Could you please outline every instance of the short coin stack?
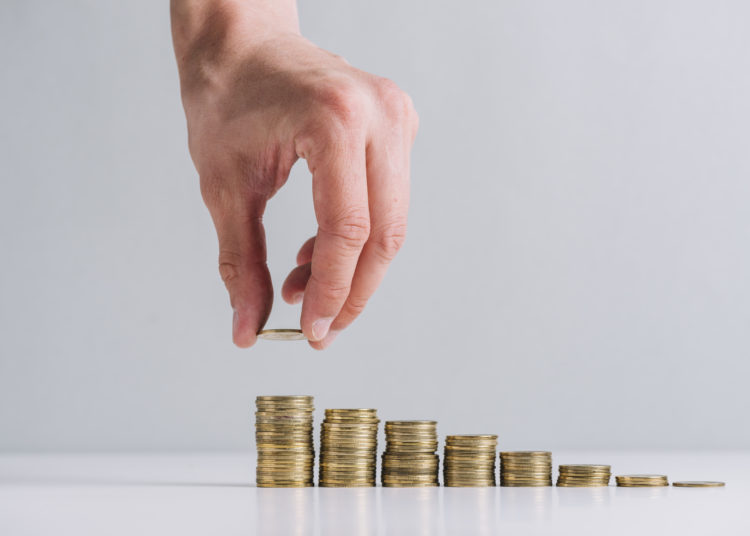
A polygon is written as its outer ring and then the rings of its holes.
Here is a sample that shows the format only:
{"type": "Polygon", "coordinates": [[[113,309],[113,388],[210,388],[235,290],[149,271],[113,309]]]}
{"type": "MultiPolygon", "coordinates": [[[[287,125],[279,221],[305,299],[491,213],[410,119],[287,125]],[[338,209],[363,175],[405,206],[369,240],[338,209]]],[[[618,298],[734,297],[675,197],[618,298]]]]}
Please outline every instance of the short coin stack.
{"type": "Polygon", "coordinates": [[[386,449],[382,457],[382,485],[386,487],[416,487],[435,486],[439,485],[438,475],[439,471],[439,457],[435,452],[438,446],[436,421],[387,421],[385,425],[386,443],[386,449]]]}
{"type": "Polygon", "coordinates": [[[326,409],[325,418],[321,426],[321,435],[319,485],[325,487],[368,487],[376,485],[376,462],[378,419],[375,409],[326,409]]]}
{"type": "Polygon", "coordinates": [[[589,487],[608,486],[611,475],[611,467],[607,465],[583,464],[559,465],[559,476],[557,482],[557,486],[564,487],[589,487]]]}
{"type": "Polygon", "coordinates": [[[552,486],[552,463],[551,452],[545,451],[517,451],[513,452],[500,452],[500,474],[501,486],[523,487],[536,486],[552,486]]]}
{"type": "Polygon", "coordinates": [[[616,476],[616,480],[617,486],[626,487],[654,487],[667,486],[669,485],[667,476],[663,475],[623,475],[619,476],[616,476]]]}
{"type": "Polygon", "coordinates": [[[258,454],[256,473],[256,482],[258,487],[300,487],[313,486],[313,468],[315,455],[313,444],[313,396],[257,396],[256,401],[256,442],[258,454]]]}
{"type": "Polygon", "coordinates": [[[451,487],[464,487],[495,486],[495,463],[497,440],[497,435],[447,435],[444,453],[444,485],[451,487]]]}
{"type": "Polygon", "coordinates": [[[725,483],[720,481],[683,481],[679,482],[673,482],[672,486],[679,487],[696,488],[717,487],[721,487],[725,486],[725,483]]]}

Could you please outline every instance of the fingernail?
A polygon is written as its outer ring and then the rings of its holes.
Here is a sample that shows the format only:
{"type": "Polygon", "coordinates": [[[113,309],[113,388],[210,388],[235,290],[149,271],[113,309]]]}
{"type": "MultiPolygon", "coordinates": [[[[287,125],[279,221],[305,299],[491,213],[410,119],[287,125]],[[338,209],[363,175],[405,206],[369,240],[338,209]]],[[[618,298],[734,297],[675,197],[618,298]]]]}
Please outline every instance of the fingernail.
{"type": "Polygon", "coordinates": [[[303,300],[304,294],[304,292],[300,292],[298,293],[293,295],[292,299],[292,303],[295,304],[299,303],[303,300]]]}
{"type": "Polygon", "coordinates": [[[335,330],[331,329],[325,337],[325,338],[319,341],[309,341],[312,347],[317,350],[324,350],[328,348],[336,338],[340,332],[340,330],[335,330]]]}
{"type": "Polygon", "coordinates": [[[320,318],[313,322],[312,326],[312,330],[313,340],[318,341],[322,340],[328,332],[334,317],[328,317],[324,318],[320,318]]]}
{"type": "Polygon", "coordinates": [[[233,319],[232,324],[233,336],[236,336],[237,334],[239,319],[239,315],[237,311],[238,310],[233,310],[233,319]]]}
{"type": "Polygon", "coordinates": [[[340,330],[335,330],[331,329],[326,336],[321,342],[323,346],[323,348],[327,348],[336,338],[340,332],[340,330]]]}

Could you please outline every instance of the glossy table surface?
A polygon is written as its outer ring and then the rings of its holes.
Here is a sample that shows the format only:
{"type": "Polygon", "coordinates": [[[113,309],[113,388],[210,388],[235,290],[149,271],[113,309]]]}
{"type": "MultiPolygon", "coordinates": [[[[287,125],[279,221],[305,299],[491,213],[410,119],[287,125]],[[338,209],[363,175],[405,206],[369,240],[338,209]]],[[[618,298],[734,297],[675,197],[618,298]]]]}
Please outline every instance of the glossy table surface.
{"type": "Polygon", "coordinates": [[[174,454],[68,454],[0,455],[0,532],[3,536],[30,535],[229,535],[275,534],[282,535],[358,535],[585,534],[609,535],[614,534],[750,534],[750,452],[553,452],[554,463],[611,463],[614,474],[663,473],[672,480],[724,480],[725,488],[704,489],[664,488],[527,488],[325,489],[260,489],[253,486],[254,456],[250,453],[174,454]]]}

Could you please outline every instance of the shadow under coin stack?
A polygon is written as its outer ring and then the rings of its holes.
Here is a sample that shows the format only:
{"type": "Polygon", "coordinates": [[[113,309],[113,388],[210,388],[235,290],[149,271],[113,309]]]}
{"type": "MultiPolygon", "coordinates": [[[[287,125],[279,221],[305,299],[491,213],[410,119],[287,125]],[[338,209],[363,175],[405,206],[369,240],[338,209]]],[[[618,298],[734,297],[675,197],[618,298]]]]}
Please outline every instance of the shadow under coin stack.
{"type": "Polygon", "coordinates": [[[387,487],[417,487],[438,486],[439,457],[435,452],[438,446],[436,426],[436,421],[387,421],[385,425],[386,443],[386,449],[382,457],[382,486],[387,487]]]}
{"type": "Polygon", "coordinates": [[[376,485],[376,462],[378,419],[375,409],[327,409],[321,428],[320,463],[319,472],[319,485],[323,487],[371,487],[376,485]]]}
{"type": "Polygon", "coordinates": [[[591,487],[608,486],[611,475],[611,467],[607,465],[582,464],[559,465],[559,476],[557,482],[557,486],[562,487],[591,487]]]}
{"type": "Polygon", "coordinates": [[[501,486],[512,487],[539,487],[552,485],[552,465],[551,452],[545,451],[517,451],[513,452],[500,452],[500,472],[501,486]]]}
{"type": "Polygon", "coordinates": [[[616,480],[617,486],[626,487],[656,487],[667,486],[669,485],[667,476],[663,475],[624,475],[620,476],[616,476],[616,480]]]}
{"type": "Polygon", "coordinates": [[[444,453],[444,485],[448,487],[472,487],[495,486],[495,462],[497,443],[497,435],[447,435],[444,453]]]}
{"type": "Polygon", "coordinates": [[[256,401],[256,442],[258,455],[256,473],[256,482],[258,487],[305,487],[314,485],[313,468],[315,455],[313,444],[313,396],[257,396],[256,401]]]}

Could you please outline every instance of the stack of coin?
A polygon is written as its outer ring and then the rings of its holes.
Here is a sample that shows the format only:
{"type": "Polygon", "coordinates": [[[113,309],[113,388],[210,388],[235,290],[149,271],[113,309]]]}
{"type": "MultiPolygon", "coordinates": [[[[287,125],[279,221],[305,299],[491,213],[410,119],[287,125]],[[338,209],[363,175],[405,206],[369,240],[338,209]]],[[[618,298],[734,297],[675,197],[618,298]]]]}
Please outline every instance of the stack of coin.
{"type": "Polygon", "coordinates": [[[416,487],[435,486],[439,485],[438,477],[439,469],[439,457],[435,452],[438,446],[437,434],[435,421],[388,421],[385,423],[386,449],[382,458],[382,485],[386,487],[416,487]]]}
{"type": "Polygon", "coordinates": [[[326,409],[325,418],[321,426],[321,435],[319,485],[325,487],[368,487],[376,485],[376,461],[378,418],[375,409],[326,409]]]}
{"type": "Polygon", "coordinates": [[[305,487],[314,485],[313,476],[314,454],[313,439],[313,396],[257,396],[256,401],[256,441],[258,456],[256,472],[256,482],[258,487],[305,487]]]}
{"type": "Polygon", "coordinates": [[[497,435],[447,435],[444,453],[444,485],[451,487],[486,486],[495,486],[495,461],[497,442],[497,435]]]}
{"type": "Polygon", "coordinates": [[[654,487],[667,486],[669,485],[667,476],[663,475],[623,475],[619,476],[616,476],[616,480],[617,486],[626,487],[654,487]]]}
{"type": "Polygon", "coordinates": [[[552,465],[551,452],[545,451],[517,451],[513,452],[500,452],[500,470],[501,486],[525,487],[530,486],[552,486],[552,465]]]}
{"type": "Polygon", "coordinates": [[[564,487],[589,487],[608,486],[611,475],[611,467],[608,465],[578,464],[574,465],[559,465],[559,476],[557,482],[557,486],[564,487]]]}

